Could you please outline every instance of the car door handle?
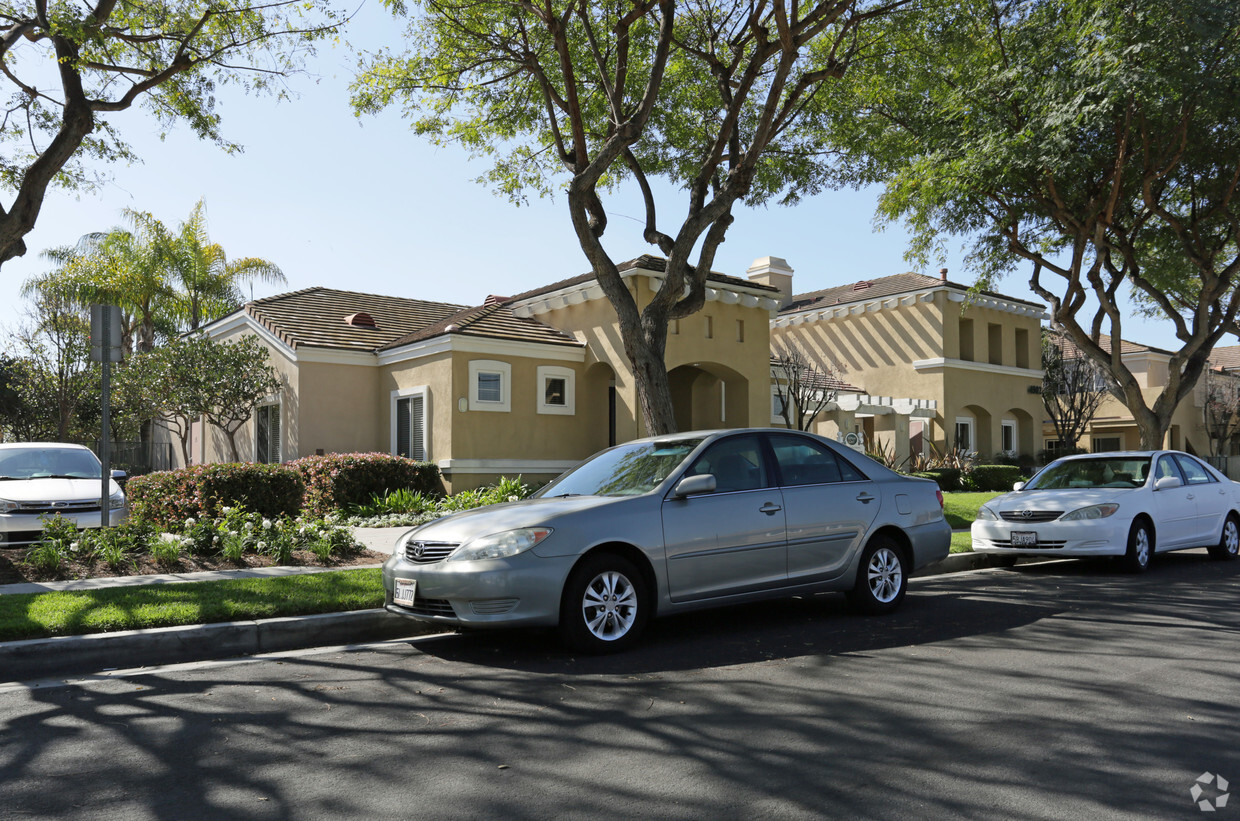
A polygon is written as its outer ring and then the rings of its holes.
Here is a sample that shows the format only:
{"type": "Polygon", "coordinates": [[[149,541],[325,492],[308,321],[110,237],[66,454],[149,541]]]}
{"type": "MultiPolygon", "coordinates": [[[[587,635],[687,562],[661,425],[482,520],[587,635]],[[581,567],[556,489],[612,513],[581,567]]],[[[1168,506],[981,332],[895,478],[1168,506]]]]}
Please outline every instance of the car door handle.
{"type": "Polygon", "coordinates": [[[772,515],[782,510],[782,507],[771,502],[767,502],[758,510],[768,515],[772,515]]]}
{"type": "Polygon", "coordinates": [[[864,503],[868,503],[874,500],[877,497],[865,492],[863,492],[855,498],[859,501],[864,503]]]}

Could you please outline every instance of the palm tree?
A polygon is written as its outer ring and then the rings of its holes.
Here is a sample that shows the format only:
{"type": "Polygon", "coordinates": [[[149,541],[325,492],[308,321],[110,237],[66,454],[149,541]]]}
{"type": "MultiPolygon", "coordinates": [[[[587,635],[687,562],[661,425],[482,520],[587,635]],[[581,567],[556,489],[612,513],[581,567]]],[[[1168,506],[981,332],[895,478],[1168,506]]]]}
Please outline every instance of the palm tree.
{"type": "Polygon", "coordinates": [[[170,271],[178,286],[178,298],[182,328],[195,331],[203,324],[236,309],[245,299],[240,287],[242,283],[256,280],[271,284],[284,284],[287,280],[277,265],[261,258],[247,257],[229,262],[222,246],[211,242],[208,234],[205,201],[199,199],[186,222],[182,223],[168,250],[168,263],[170,271]]]}

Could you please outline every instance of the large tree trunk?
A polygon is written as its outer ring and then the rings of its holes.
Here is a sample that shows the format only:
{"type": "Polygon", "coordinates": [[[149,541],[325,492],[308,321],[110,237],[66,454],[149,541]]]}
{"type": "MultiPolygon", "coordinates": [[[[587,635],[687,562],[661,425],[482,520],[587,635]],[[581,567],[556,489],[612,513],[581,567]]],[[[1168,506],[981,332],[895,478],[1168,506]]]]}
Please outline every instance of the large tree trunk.
{"type": "Polygon", "coordinates": [[[634,372],[639,408],[647,435],[654,436],[676,433],[677,428],[664,356],[665,346],[649,339],[640,329],[621,324],[621,333],[626,353],[634,372]]]}

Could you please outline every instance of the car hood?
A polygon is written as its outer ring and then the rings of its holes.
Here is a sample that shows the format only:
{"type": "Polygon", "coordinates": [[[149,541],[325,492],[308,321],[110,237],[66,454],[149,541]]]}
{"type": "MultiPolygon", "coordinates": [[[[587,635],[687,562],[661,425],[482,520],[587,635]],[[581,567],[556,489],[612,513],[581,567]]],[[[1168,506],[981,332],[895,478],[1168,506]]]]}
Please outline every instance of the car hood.
{"type": "Polygon", "coordinates": [[[1141,488],[1081,488],[1079,489],[1068,489],[1013,491],[996,498],[985,504],[993,510],[1000,512],[1026,510],[1059,510],[1068,512],[1084,507],[1106,503],[1117,503],[1122,505],[1125,498],[1130,496],[1141,488]]]}
{"type": "Polygon", "coordinates": [[[556,520],[568,515],[607,507],[625,502],[636,497],[573,496],[539,498],[499,504],[465,511],[434,520],[412,530],[418,540],[462,543],[472,538],[522,528],[540,526],[555,527],[556,520]]]}
{"type": "MultiPolygon", "coordinates": [[[[99,478],[83,479],[38,478],[30,479],[0,481],[0,498],[16,502],[59,501],[98,501],[100,497],[101,482],[99,478]]],[[[109,493],[114,494],[119,491],[119,487],[114,480],[109,480],[109,493]]]]}

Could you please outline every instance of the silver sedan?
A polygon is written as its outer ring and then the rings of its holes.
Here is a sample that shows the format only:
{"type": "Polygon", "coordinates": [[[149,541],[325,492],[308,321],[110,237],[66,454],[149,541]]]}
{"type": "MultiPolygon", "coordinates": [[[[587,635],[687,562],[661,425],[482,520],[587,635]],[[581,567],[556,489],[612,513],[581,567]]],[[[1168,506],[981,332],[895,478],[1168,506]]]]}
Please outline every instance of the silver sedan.
{"type": "Polygon", "coordinates": [[[587,652],[614,652],[632,644],[653,616],[775,597],[844,590],[858,609],[870,613],[892,612],[902,601],[910,573],[948,555],[951,531],[943,516],[941,494],[934,482],[902,476],[849,449],[821,437],[794,431],[745,429],[688,433],[638,440],[600,452],[526,500],[463,512],[430,522],[403,535],[384,569],[387,611],[445,625],[480,627],[532,625],[557,626],[570,647],[587,652]]]}

